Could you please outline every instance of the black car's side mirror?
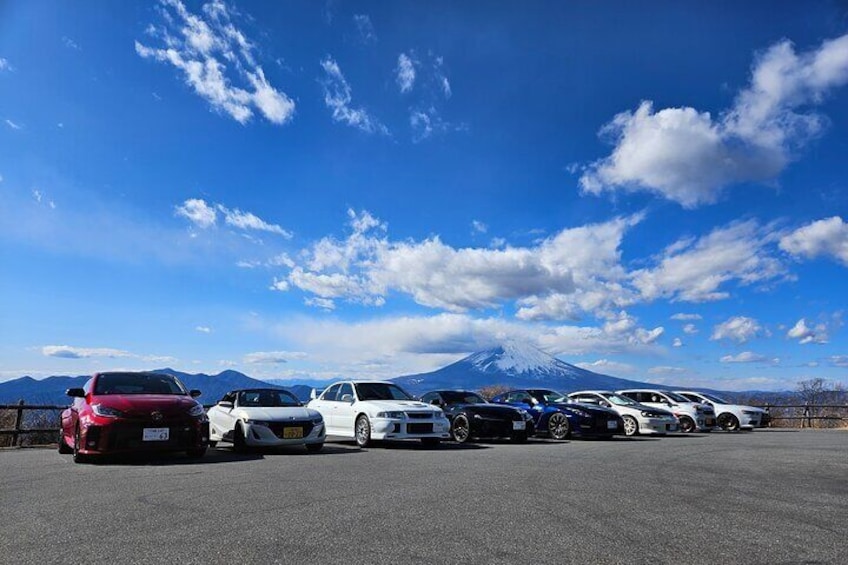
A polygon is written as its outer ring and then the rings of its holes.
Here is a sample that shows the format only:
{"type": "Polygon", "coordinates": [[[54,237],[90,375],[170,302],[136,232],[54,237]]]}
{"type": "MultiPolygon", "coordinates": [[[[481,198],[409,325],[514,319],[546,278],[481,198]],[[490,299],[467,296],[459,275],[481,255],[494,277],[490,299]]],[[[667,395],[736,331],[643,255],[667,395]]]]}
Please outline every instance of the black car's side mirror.
{"type": "Polygon", "coordinates": [[[435,398],[430,401],[431,406],[432,405],[437,406],[441,406],[442,404],[440,400],[437,398],[435,398]]]}
{"type": "Polygon", "coordinates": [[[85,392],[83,388],[71,388],[66,390],[66,395],[70,397],[79,398],[85,398],[85,392]]]}

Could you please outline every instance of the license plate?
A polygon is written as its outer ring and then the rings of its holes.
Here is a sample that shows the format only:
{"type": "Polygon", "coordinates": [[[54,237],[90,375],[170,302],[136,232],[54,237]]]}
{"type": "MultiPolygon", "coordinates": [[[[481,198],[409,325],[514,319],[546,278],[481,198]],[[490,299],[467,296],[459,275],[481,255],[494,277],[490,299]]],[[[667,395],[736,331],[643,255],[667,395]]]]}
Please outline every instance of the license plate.
{"type": "Polygon", "coordinates": [[[303,427],[286,427],[283,431],[283,439],[297,439],[303,437],[303,427]]]}
{"type": "Polygon", "coordinates": [[[142,441],[169,441],[169,428],[143,428],[143,434],[142,441]]]}
{"type": "Polygon", "coordinates": [[[616,430],[618,428],[618,424],[617,421],[613,421],[611,420],[607,422],[607,425],[608,429],[612,430],[616,430]]]}
{"type": "Polygon", "coordinates": [[[526,422],[524,421],[513,421],[513,430],[522,430],[526,429],[526,422]]]}

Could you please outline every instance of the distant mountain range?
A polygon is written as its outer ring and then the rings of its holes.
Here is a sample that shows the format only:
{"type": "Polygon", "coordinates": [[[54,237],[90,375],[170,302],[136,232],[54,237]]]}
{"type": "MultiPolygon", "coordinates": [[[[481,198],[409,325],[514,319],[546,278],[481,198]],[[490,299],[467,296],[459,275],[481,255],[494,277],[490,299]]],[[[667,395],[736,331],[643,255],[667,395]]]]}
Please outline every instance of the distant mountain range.
{"type": "Polygon", "coordinates": [[[517,343],[507,343],[492,349],[473,354],[441,369],[428,373],[404,376],[391,379],[413,394],[419,394],[436,389],[455,389],[478,390],[486,386],[503,385],[512,388],[549,388],[565,393],[579,390],[592,389],[614,390],[628,388],[647,387],[667,389],[671,387],[618,378],[597,373],[569,364],[528,345],[517,343]]]}
{"type": "MultiPolygon", "coordinates": [[[[235,370],[227,370],[215,375],[185,373],[168,368],[154,370],[175,376],[189,389],[199,389],[203,394],[197,399],[206,404],[213,404],[226,393],[234,389],[271,387],[288,389],[302,400],[308,399],[312,388],[303,385],[281,386],[254,379],[235,370]]],[[[65,393],[68,388],[82,387],[90,375],[74,376],[54,376],[39,380],[28,377],[24,377],[0,383],[0,404],[12,404],[22,399],[29,404],[43,404],[58,405],[69,404],[70,400],[65,393]]]]}
{"type": "MultiPolygon", "coordinates": [[[[433,389],[454,389],[479,390],[486,386],[500,385],[512,388],[550,388],[564,393],[587,389],[601,389],[612,390],[647,387],[665,389],[681,388],[618,378],[593,372],[562,361],[529,345],[517,343],[506,343],[495,348],[479,352],[433,372],[403,376],[389,379],[416,396],[433,389]]],[[[200,401],[212,405],[228,391],[243,388],[258,388],[271,386],[288,389],[302,401],[308,401],[313,387],[320,392],[333,381],[309,380],[257,380],[237,371],[227,370],[215,375],[185,373],[168,368],[155,371],[175,375],[190,389],[202,390],[200,401]]],[[[69,388],[82,386],[90,376],[53,376],[40,380],[24,377],[0,383],[0,404],[14,403],[21,399],[30,404],[70,404],[65,392],[69,388]]],[[[731,399],[746,393],[721,393],[731,399]]],[[[706,392],[719,392],[700,388],[706,392]]],[[[776,396],[782,393],[768,393],[776,396]]]]}

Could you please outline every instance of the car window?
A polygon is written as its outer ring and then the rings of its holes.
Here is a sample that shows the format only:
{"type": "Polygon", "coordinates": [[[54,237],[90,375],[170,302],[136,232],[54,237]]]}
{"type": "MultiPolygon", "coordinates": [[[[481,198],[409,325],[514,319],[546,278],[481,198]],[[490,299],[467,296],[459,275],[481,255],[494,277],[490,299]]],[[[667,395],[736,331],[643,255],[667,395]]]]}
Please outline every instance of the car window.
{"type": "Polygon", "coordinates": [[[411,396],[396,385],[388,383],[356,383],[355,386],[357,392],[357,396],[360,401],[367,400],[413,400],[411,396]]]}
{"type": "Polygon", "coordinates": [[[326,400],[335,401],[338,392],[341,386],[341,382],[337,384],[333,385],[326,390],[324,392],[321,396],[321,400],[326,400]]]}
{"type": "Polygon", "coordinates": [[[341,386],[337,395],[337,400],[341,401],[344,395],[350,395],[351,398],[353,398],[353,386],[349,383],[343,383],[341,386]]]}
{"type": "Polygon", "coordinates": [[[506,402],[513,403],[521,403],[532,404],[532,397],[528,393],[521,391],[523,392],[517,392],[509,393],[506,398],[506,402]]]}
{"type": "Polygon", "coordinates": [[[99,395],[128,394],[187,394],[184,388],[172,376],[163,374],[125,373],[103,373],[96,378],[94,394],[99,395]]]}
{"type": "Polygon", "coordinates": [[[236,397],[236,393],[232,392],[229,392],[223,396],[220,402],[235,402],[236,397]]]}
{"type": "Polygon", "coordinates": [[[258,390],[240,391],[238,398],[239,407],[293,407],[302,405],[297,398],[287,391],[272,389],[265,389],[263,390],[258,390]]]}
{"type": "Polygon", "coordinates": [[[421,401],[425,403],[432,403],[432,401],[440,397],[437,393],[431,392],[432,393],[428,393],[421,397],[421,401]]]}

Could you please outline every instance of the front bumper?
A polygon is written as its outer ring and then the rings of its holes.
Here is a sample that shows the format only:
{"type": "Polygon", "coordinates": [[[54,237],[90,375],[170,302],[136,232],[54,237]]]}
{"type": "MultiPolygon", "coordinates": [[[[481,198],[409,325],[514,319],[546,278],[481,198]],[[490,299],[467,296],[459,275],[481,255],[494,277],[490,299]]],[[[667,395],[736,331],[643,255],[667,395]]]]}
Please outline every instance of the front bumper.
{"type": "Polygon", "coordinates": [[[663,418],[645,418],[639,422],[639,432],[643,434],[659,434],[674,433],[679,431],[679,426],[678,422],[663,418]]]}
{"type": "Polygon", "coordinates": [[[150,421],[133,419],[94,417],[80,422],[80,453],[84,455],[98,455],[145,452],[202,450],[207,446],[209,438],[209,425],[207,420],[196,418],[185,418],[150,421]],[[150,434],[145,440],[145,430],[160,430],[164,433],[150,434]],[[168,439],[159,439],[166,435],[168,439]]]}
{"type": "Polygon", "coordinates": [[[579,437],[608,437],[618,434],[624,434],[623,423],[622,419],[595,418],[597,417],[588,418],[578,417],[576,424],[573,420],[570,420],[572,435],[579,437]]]}
{"type": "Polygon", "coordinates": [[[370,418],[372,440],[396,439],[424,439],[428,438],[445,439],[450,439],[450,423],[446,417],[434,419],[384,418],[370,418]]]}
{"type": "Polygon", "coordinates": [[[296,421],[274,422],[270,426],[259,424],[245,424],[245,444],[254,447],[272,447],[324,443],[326,436],[326,430],[323,422],[316,424],[310,420],[305,421],[296,421]]]}

